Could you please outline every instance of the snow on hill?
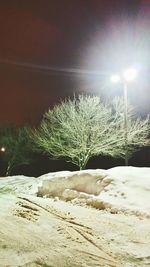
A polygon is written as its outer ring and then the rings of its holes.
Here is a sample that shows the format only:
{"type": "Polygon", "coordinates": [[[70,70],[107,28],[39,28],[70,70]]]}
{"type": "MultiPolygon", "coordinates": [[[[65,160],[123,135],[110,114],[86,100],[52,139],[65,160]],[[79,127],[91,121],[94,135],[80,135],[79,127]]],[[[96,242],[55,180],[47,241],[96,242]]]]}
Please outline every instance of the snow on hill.
{"type": "Polygon", "coordinates": [[[137,210],[150,213],[150,168],[125,167],[118,167],[110,169],[107,172],[111,175],[112,179],[113,179],[111,183],[100,195],[100,199],[110,203],[118,207],[123,207],[137,210]]]}
{"type": "Polygon", "coordinates": [[[38,178],[21,176],[8,177],[0,179],[0,267],[87,267],[101,266],[108,267],[150,267],[150,221],[148,216],[150,208],[150,168],[118,167],[108,170],[88,170],[76,172],[67,172],[49,173],[38,178]],[[140,213],[133,212],[138,210],[140,213]],[[91,208],[95,207],[99,209],[91,208]]]}
{"type": "Polygon", "coordinates": [[[62,171],[58,172],[50,173],[43,175],[38,178],[21,176],[16,176],[4,178],[0,178],[0,191],[4,190],[11,191],[22,194],[36,195],[44,197],[57,197],[64,200],[76,200],[80,199],[85,203],[101,208],[109,207],[109,205],[105,205],[105,203],[113,206],[119,209],[120,208],[135,210],[142,212],[150,213],[150,168],[124,167],[117,167],[107,170],[100,170],[102,169],[92,170],[76,171],[72,172],[68,171],[62,171]]]}
{"type": "MultiPolygon", "coordinates": [[[[95,204],[98,209],[98,200],[100,209],[102,206],[102,202],[108,204],[112,205],[117,208],[131,209],[136,211],[150,213],[150,168],[123,167],[117,167],[107,170],[88,170],[72,172],[68,172],[50,173],[40,177],[39,179],[40,183],[38,190],[39,195],[43,196],[52,197],[59,197],[64,200],[81,199],[88,199],[87,202],[94,206],[95,204]],[[97,199],[97,203],[95,202],[97,199]]],[[[110,205],[106,205],[107,208],[110,205]]]]}

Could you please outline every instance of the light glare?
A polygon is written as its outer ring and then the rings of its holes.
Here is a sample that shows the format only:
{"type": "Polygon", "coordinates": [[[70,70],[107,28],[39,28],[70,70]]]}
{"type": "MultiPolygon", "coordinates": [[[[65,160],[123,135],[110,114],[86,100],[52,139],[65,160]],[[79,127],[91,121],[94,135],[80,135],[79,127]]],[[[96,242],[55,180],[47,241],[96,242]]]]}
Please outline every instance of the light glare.
{"type": "Polygon", "coordinates": [[[5,152],[7,150],[3,147],[1,147],[1,152],[5,152]]]}
{"type": "Polygon", "coordinates": [[[123,73],[124,80],[125,79],[127,81],[131,81],[135,80],[136,76],[137,76],[137,72],[136,69],[132,68],[128,69],[123,73]]]}
{"type": "Polygon", "coordinates": [[[112,83],[116,83],[120,82],[121,79],[119,75],[117,74],[115,74],[111,76],[111,81],[112,83]]]}

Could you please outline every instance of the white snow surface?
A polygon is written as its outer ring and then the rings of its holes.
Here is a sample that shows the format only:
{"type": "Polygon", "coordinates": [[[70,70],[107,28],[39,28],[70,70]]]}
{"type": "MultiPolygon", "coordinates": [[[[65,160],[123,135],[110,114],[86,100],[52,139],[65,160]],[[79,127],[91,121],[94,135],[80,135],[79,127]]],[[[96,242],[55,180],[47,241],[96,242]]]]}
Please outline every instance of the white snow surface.
{"type": "Polygon", "coordinates": [[[41,196],[55,197],[59,197],[66,200],[70,200],[75,198],[84,197],[82,198],[87,197],[90,195],[98,196],[103,189],[111,182],[111,178],[109,174],[104,170],[82,170],[84,171],[79,171],[69,172],[65,171],[56,173],[50,173],[39,177],[39,181],[38,194],[41,196]]]}
{"type": "Polygon", "coordinates": [[[118,206],[132,209],[139,210],[145,212],[150,212],[150,168],[138,167],[117,167],[107,170],[107,172],[112,176],[113,180],[109,186],[100,194],[99,198],[116,206],[118,206]]]}
{"type": "MultiPolygon", "coordinates": [[[[22,194],[34,195],[38,194],[39,196],[46,197],[57,197],[61,199],[66,200],[82,199],[93,201],[99,201],[99,208],[101,207],[101,203],[106,203],[112,205],[113,207],[127,209],[144,212],[150,214],[150,168],[134,167],[117,167],[107,170],[98,169],[96,170],[89,170],[72,172],[68,171],[64,171],[51,173],[46,174],[38,178],[21,176],[20,175],[11,177],[4,178],[0,178],[0,192],[7,191],[11,191],[22,194]]],[[[98,207],[98,204],[95,205],[98,207]]]]}
{"type": "Polygon", "coordinates": [[[150,168],[119,167],[107,170],[89,170],[74,172],[63,172],[49,173],[38,178],[32,177],[27,177],[20,175],[0,179],[0,267],[23,267],[51,266],[74,266],[78,267],[85,266],[89,267],[94,266],[135,267],[137,266],[146,267],[150,266],[150,222],[149,218],[150,202],[150,168]],[[37,197],[37,193],[41,193],[41,197],[37,197]],[[71,201],[62,201],[61,198],[65,200],[71,199],[71,201]],[[91,206],[97,209],[90,208],[86,206],[91,206]],[[47,195],[48,199],[43,197],[47,195]],[[98,209],[105,209],[100,211],[98,209]]]}
{"type": "Polygon", "coordinates": [[[69,198],[88,198],[107,203],[117,208],[128,209],[143,212],[150,213],[150,168],[138,167],[117,167],[107,170],[103,170],[99,169],[95,170],[88,170],[76,172],[66,172],[50,173],[40,177],[41,181],[40,187],[40,191],[44,194],[44,192],[50,196],[57,196],[68,199],[69,198]],[[73,181],[73,185],[68,184],[69,179],[73,181]],[[62,184],[66,190],[62,191],[62,184]]]}
{"type": "Polygon", "coordinates": [[[22,175],[18,175],[16,176],[0,177],[0,192],[10,192],[34,195],[37,193],[38,187],[38,182],[37,178],[33,177],[29,177],[22,175]]]}

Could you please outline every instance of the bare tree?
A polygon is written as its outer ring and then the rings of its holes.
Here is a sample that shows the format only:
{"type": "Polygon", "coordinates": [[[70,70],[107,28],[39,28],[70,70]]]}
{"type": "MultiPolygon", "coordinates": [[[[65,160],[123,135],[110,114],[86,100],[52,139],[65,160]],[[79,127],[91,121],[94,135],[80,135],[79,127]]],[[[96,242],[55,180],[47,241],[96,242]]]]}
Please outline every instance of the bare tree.
{"type": "MultiPolygon", "coordinates": [[[[133,106],[132,106],[129,101],[128,105],[127,116],[127,139],[128,159],[132,156],[134,152],[138,150],[142,147],[150,145],[150,117],[149,115],[144,119],[139,118],[141,117],[136,117],[135,115],[133,106]]],[[[112,103],[116,113],[117,112],[119,111],[120,115],[120,116],[124,117],[124,100],[121,98],[119,98],[115,97],[112,103]]],[[[126,154],[125,133],[123,133],[124,135],[124,140],[122,148],[122,152],[120,156],[125,159],[126,154]]],[[[124,119],[121,120],[119,120],[120,125],[123,129],[124,132],[124,119]]]]}
{"type": "MultiPolygon", "coordinates": [[[[33,138],[38,147],[45,153],[56,159],[60,158],[64,158],[78,166],[80,169],[84,169],[89,159],[94,156],[99,155],[108,155],[114,157],[125,157],[124,131],[123,102],[118,99],[112,100],[112,105],[106,104],[101,101],[99,97],[92,96],[94,97],[80,95],[79,97],[72,100],[69,99],[56,106],[45,114],[43,119],[39,128],[34,131],[33,138]]],[[[132,120],[132,116],[130,116],[130,123],[128,144],[130,147],[130,153],[134,151],[137,147],[145,145],[148,143],[149,123],[148,118],[144,121],[138,120],[132,120]]]]}
{"type": "Polygon", "coordinates": [[[28,127],[23,127],[17,128],[17,127],[9,125],[5,126],[4,125],[0,127],[0,147],[4,149],[4,157],[7,161],[7,165],[6,176],[10,175],[12,170],[15,166],[23,165],[24,164],[28,164],[32,161],[31,152],[32,149],[30,135],[29,136],[30,128],[28,127]]]}

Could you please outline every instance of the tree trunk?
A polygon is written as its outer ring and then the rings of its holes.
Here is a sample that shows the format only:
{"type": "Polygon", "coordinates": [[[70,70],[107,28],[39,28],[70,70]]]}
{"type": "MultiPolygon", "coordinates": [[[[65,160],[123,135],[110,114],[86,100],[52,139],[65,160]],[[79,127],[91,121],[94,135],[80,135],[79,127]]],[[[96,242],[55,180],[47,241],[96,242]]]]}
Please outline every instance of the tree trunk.
{"type": "Polygon", "coordinates": [[[83,158],[85,159],[80,160],[80,165],[79,163],[80,170],[84,170],[90,157],[91,156],[87,155],[83,158]]]}
{"type": "Polygon", "coordinates": [[[80,165],[79,168],[80,166],[80,170],[84,170],[85,168],[85,166],[80,165]]]}
{"type": "Polygon", "coordinates": [[[6,176],[9,176],[11,172],[11,168],[12,170],[11,166],[12,167],[9,161],[8,164],[6,172],[6,176]]]}

